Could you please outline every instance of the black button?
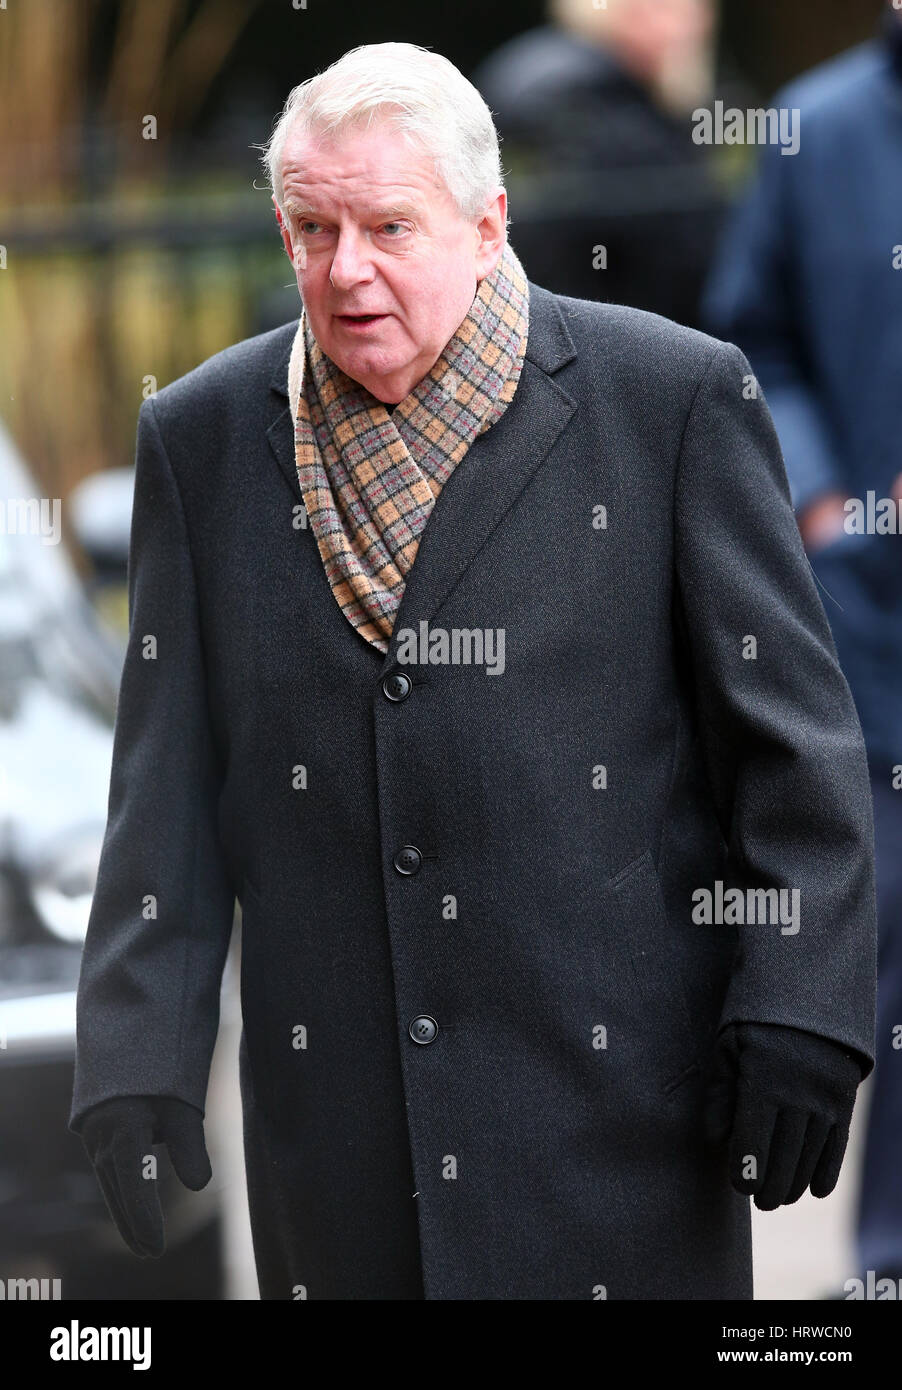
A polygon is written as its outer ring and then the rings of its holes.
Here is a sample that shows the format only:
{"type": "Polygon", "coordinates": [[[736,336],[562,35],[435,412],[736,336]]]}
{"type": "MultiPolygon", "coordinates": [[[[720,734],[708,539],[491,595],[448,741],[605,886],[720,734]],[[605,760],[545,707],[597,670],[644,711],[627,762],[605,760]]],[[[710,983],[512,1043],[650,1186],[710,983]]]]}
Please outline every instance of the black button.
{"type": "Polygon", "coordinates": [[[412,688],[412,680],[407,676],[397,671],[383,678],[382,689],[385,697],[392,702],[400,702],[407,698],[412,688]]]}
{"type": "Polygon", "coordinates": [[[393,861],[394,866],[399,873],[406,875],[412,875],[418,872],[422,864],[422,854],[414,845],[404,845],[396,854],[393,861]]]}
{"type": "Polygon", "coordinates": [[[433,1042],[438,1032],[436,1020],[430,1016],[423,1015],[417,1017],[410,1022],[408,1032],[413,1041],[419,1044],[427,1044],[433,1042]]]}

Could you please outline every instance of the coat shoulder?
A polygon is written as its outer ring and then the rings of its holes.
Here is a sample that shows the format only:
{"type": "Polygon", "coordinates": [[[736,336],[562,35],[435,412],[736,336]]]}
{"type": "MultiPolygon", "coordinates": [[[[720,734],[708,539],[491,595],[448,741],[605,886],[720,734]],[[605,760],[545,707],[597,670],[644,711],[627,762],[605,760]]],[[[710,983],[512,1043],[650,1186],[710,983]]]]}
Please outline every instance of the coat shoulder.
{"type": "Polygon", "coordinates": [[[814,118],[828,123],[846,117],[850,110],[857,111],[863,106],[879,117],[879,108],[874,99],[875,84],[884,73],[891,75],[889,55],[879,43],[871,40],[844,52],[796,77],[775,94],[772,104],[778,108],[798,107],[807,122],[814,118]]]}
{"type": "Polygon", "coordinates": [[[213,355],[188,372],[159,390],[153,397],[156,409],[162,421],[171,422],[184,418],[184,411],[195,417],[221,409],[240,407],[242,401],[260,400],[261,392],[265,395],[281,364],[286,365],[298,323],[296,319],[273,330],[239,341],[213,355]]]}
{"type": "Polygon", "coordinates": [[[629,395],[652,390],[682,399],[693,394],[717,354],[729,345],[709,334],[683,325],[658,314],[622,305],[555,296],[573,341],[581,368],[593,381],[623,387],[629,395]]]}

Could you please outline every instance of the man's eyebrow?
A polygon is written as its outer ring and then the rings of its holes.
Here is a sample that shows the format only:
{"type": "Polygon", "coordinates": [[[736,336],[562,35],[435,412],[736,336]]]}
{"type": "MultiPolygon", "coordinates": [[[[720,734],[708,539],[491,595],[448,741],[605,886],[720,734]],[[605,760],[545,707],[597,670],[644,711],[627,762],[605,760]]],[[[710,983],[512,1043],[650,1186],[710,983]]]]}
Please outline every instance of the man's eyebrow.
{"type": "MultiPolygon", "coordinates": [[[[386,221],[399,217],[417,218],[420,214],[418,209],[408,203],[394,203],[379,207],[375,207],[364,209],[364,215],[374,221],[386,221]]],[[[311,208],[299,205],[289,200],[285,205],[285,210],[292,219],[328,220],[311,208]]]]}

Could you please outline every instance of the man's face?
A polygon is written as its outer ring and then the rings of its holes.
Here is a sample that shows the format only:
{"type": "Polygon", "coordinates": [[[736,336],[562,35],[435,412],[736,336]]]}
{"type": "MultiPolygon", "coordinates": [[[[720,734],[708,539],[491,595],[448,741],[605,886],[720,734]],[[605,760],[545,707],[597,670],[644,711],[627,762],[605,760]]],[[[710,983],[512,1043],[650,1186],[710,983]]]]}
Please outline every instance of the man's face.
{"type": "Polygon", "coordinates": [[[350,129],[327,141],[317,135],[288,134],[282,164],[284,218],[275,206],[285,246],[295,267],[298,286],[316,341],[331,360],[384,403],[401,401],[428,372],[472,306],[479,281],[492,271],[504,250],[507,197],[501,189],[481,220],[462,218],[428,158],[383,121],[367,129],[350,129]]]}

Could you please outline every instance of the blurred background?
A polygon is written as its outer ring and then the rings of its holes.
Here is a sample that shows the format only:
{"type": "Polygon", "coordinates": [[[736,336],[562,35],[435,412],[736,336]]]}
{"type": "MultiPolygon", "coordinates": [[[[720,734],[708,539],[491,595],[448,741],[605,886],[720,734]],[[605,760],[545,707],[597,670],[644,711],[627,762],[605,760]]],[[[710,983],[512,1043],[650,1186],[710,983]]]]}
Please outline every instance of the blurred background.
{"type": "MultiPolygon", "coordinates": [[[[223,1020],[211,1081],[207,1131],[215,1178],[202,1195],[163,1177],[169,1251],[160,1262],[135,1261],[114,1231],[78,1139],[68,1133],[78,961],[105,822],[116,693],[127,625],[126,571],[136,418],[142,399],[229,344],[297,318],[299,303],[255,147],[266,140],[290,88],[358,44],[394,39],[423,44],[445,54],[479,87],[497,118],[510,199],[511,239],[532,280],[560,293],[632,304],[740,343],[773,407],[800,521],[846,668],[865,725],[881,816],[881,968],[889,981],[885,1019],[897,1010],[902,890],[890,870],[902,829],[889,781],[893,758],[902,763],[902,732],[888,687],[902,691],[898,548],[844,547],[836,501],[868,486],[890,491],[902,474],[900,266],[892,266],[891,248],[902,237],[902,14],[881,0],[584,0],[452,5],[269,0],[10,0],[0,8],[0,833],[0,1277],[62,1277],[64,1297],[257,1298],[244,1194],[236,1057],[239,1020],[234,942],[223,988],[223,1020]],[[742,142],[701,145],[692,138],[694,109],[767,107],[789,81],[821,68],[797,102],[813,114],[793,159],[742,142]]],[[[901,1110],[887,1042],[878,1119],[867,1129],[873,1080],[863,1090],[842,1183],[832,1198],[754,1216],[758,1298],[836,1297],[863,1257],[902,1277],[901,1110]],[[862,1215],[862,1186],[875,1196],[862,1215]]]]}

